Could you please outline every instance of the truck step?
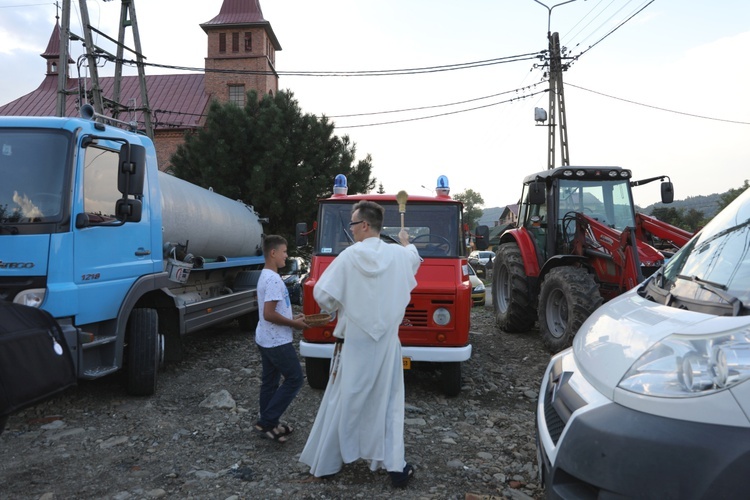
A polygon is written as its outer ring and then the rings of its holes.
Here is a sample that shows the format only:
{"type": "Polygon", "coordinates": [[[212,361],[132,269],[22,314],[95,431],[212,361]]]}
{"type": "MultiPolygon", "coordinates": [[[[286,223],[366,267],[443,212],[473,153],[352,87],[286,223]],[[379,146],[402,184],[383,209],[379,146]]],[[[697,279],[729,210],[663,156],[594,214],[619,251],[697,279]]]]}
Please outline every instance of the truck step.
{"type": "Polygon", "coordinates": [[[116,372],[118,368],[114,366],[100,366],[87,369],[81,373],[80,378],[89,379],[95,379],[116,372]]]}
{"type": "Polygon", "coordinates": [[[103,345],[110,344],[115,342],[117,338],[116,336],[104,336],[100,337],[95,337],[94,340],[87,342],[81,342],[81,346],[82,350],[93,349],[103,345]]]}

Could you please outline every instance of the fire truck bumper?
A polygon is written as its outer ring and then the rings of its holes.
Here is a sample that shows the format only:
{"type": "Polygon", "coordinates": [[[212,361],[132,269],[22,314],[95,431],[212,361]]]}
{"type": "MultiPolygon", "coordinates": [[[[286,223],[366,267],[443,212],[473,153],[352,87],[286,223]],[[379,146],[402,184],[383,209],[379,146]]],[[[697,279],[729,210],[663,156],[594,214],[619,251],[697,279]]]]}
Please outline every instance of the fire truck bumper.
{"type": "MultiPolygon", "coordinates": [[[[432,347],[402,346],[402,357],[410,359],[415,362],[460,362],[468,360],[471,356],[472,348],[471,344],[460,347],[432,347]]],[[[331,358],[333,353],[335,343],[312,343],[302,340],[300,343],[300,355],[304,357],[319,358],[331,358]]]]}

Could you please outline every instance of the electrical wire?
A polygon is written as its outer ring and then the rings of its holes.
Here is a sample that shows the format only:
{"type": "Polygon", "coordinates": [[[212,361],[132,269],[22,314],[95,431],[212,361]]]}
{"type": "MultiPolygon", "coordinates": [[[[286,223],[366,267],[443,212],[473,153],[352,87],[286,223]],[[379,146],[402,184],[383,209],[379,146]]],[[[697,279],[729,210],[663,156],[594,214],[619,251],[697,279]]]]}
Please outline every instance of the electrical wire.
{"type": "Polygon", "coordinates": [[[330,118],[344,118],[361,116],[365,116],[395,113],[413,111],[446,107],[478,101],[516,92],[516,93],[534,88],[544,82],[539,82],[530,86],[518,88],[490,95],[460,101],[449,103],[435,105],[384,111],[336,115],[326,115],[330,118]]]}
{"type": "Polygon", "coordinates": [[[594,43],[577,55],[572,58],[576,60],[584,54],[593,48],[616,31],[628,22],[645,9],[652,4],[656,0],[649,0],[648,2],[606,34],[594,43]]]}
{"type": "Polygon", "coordinates": [[[340,129],[359,128],[392,124],[416,121],[434,118],[451,115],[482,109],[531,97],[548,91],[548,89],[544,89],[527,95],[516,97],[506,100],[466,109],[443,113],[414,118],[388,121],[375,123],[344,126],[335,126],[336,129],[340,129]]]}
{"type": "Polygon", "coordinates": [[[750,122],[718,118],[684,112],[660,107],[642,103],[610,95],[589,89],[567,82],[565,85],[602,96],[636,105],[667,112],[698,118],[729,123],[745,125],[750,125],[750,122]]]}

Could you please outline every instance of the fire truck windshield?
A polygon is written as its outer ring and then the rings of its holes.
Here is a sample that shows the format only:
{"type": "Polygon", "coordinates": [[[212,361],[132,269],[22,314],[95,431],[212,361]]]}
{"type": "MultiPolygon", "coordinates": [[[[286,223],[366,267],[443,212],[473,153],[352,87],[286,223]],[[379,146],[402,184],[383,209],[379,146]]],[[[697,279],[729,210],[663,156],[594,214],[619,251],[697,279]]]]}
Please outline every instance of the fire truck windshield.
{"type": "Polygon", "coordinates": [[[0,132],[0,224],[26,224],[58,221],[62,215],[62,195],[64,191],[65,165],[69,143],[68,137],[63,133],[51,131],[44,132],[18,129],[7,129],[0,132]]]}
{"type": "MultiPolygon", "coordinates": [[[[423,258],[454,258],[464,255],[465,251],[461,239],[461,214],[460,205],[456,203],[411,203],[407,204],[404,220],[405,229],[409,232],[410,238],[423,258]]],[[[355,242],[348,227],[354,202],[350,201],[333,201],[322,203],[320,207],[316,244],[314,252],[318,255],[336,255],[355,242]]],[[[385,216],[380,238],[389,243],[399,243],[398,234],[401,228],[401,218],[396,202],[379,202],[385,209],[385,216]]]]}

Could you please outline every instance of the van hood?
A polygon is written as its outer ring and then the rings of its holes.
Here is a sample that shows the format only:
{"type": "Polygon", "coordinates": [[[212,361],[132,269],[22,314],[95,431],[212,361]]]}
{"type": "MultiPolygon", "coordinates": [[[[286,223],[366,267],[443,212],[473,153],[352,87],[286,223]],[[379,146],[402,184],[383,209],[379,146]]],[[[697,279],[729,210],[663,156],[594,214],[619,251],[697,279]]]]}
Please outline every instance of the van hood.
{"type": "Polygon", "coordinates": [[[702,334],[721,331],[729,327],[728,323],[736,324],[736,318],[728,318],[684,310],[659,304],[641,297],[635,288],[601,306],[583,324],[575,336],[572,349],[578,366],[585,378],[603,394],[613,399],[614,389],[636,360],[657,342],[674,333],[687,334],[702,334]]]}

